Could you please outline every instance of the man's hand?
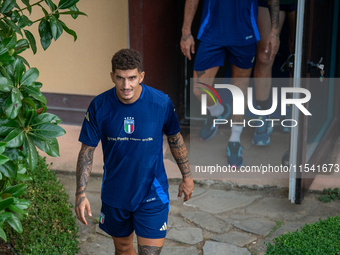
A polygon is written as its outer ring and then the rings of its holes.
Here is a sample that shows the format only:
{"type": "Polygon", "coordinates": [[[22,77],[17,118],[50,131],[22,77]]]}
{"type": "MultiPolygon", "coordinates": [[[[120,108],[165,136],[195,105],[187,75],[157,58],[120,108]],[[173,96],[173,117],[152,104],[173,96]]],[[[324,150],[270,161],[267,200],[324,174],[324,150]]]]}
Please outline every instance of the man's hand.
{"type": "Polygon", "coordinates": [[[80,196],[76,197],[76,201],[75,212],[77,216],[78,220],[80,220],[83,224],[88,225],[88,224],[85,218],[85,210],[86,210],[89,217],[92,217],[91,209],[90,208],[90,204],[86,196],[84,196],[78,197],[80,196]]]}
{"type": "Polygon", "coordinates": [[[180,43],[182,53],[190,60],[191,60],[191,54],[194,54],[195,52],[195,42],[193,36],[192,37],[191,33],[183,33],[182,31],[182,35],[180,43]]]}
{"type": "Polygon", "coordinates": [[[187,178],[183,179],[179,186],[178,200],[179,199],[181,199],[182,195],[183,192],[184,194],[184,202],[189,200],[190,199],[193,192],[194,187],[194,183],[192,178],[187,178]]]}
{"type": "Polygon", "coordinates": [[[273,60],[275,57],[279,49],[280,43],[279,33],[275,30],[272,30],[269,35],[267,41],[266,50],[265,48],[265,53],[269,53],[270,51],[270,60],[273,60]]]}

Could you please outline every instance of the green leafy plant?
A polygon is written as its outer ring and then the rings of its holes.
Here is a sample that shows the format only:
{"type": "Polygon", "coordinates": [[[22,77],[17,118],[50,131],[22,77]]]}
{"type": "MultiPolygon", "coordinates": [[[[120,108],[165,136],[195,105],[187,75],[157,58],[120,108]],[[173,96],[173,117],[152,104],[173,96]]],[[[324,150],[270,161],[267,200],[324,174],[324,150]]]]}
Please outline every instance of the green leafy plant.
{"type": "Polygon", "coordinates": [[[274,244],[268,243],[267,248],[266,255],[278,255],[285,254],[290,255],[303,254],[320,255],[318,254],[336,255],[340,254],[340,216],[333,217],[329,217],[325,220],[320,220],[312,224],[307,224],[299,230],[293,232],[289,232],[278,237],[273,239],[274,244]]]}
{"type": "Polygon", "coordinates": [[[323,192],[324,195],[320,196],[319,197],[318,199],[323,202],[327,203],[332,201],[333,200],[340,200],[340,193],[339,188],[334,188],[333,191],[330,187],[329,189],[324,189],[323,192]]]}
{"type": "MultiPolygon", "coordinates": [[[[75,218],[72,214],[72,207],[69,203],[68,196],[63,187],[59,182],[56,176],[55,172],[51,171],[46,163],[45,159],[39,156],[37,166],[34,171],[27,169],[28,174],[32,177],[32,180],[26,182],[26,188],[22,195],[23,198],[32,202],[27,211],[29,215],[22,220],[23,233],[19,234],[13,229],[9,225],[5,226],[9,241],[17,254],[34,255],[48,254],[49,255],[58,255],[62,254],[73,255],[79,251],[77,237],[78,229],[75,218]]],[[[16,184],[22,183],[22,181],[17,181],[16,184]]]]}
{"type": "Polygon", "coordinates": [[[23,232],[21,222],[23,215],[27,215],[28,201],[19,198],[25,188],[25,183],[13,185],[17,181],[26,181],[32,179],[26,173],[25,163],[32,171],[36,168],[38,160],[37,148],[54,157],[59,156],[59,150],[58,143],[56,138],[66,133],[58,124],[62,121],[57,116],[46,112],[46,99],[41,92],[42,83],[38,82],[39,73],[38,69],[30,66],[26,59],[19,55],[30,47],[34,54],[38,51],[35,38],[28,28],[33,24],[39,22],[39,29],[40,42],[44,51],[50,46],[52,39],[57,40],[64,31],[77,39],[76,33],[70,29],[59,19],[64,15],[71,15],[74,19],[85,13],[79,11],[76,5],[79,0],[58,0],[57,4],[52,0],[37,0],[34,4],[27,0],[18,1],[14,0],[0,0],[0,139],[1,143],[0,148],[1,155],[0,162],[0,237],[6,241],[6,235],[2,228],[5,221],[19,233],[23,232]],[[42,10],[43,16],[39,20],[31,21],[28,17],[35,8],[42,10]]]}

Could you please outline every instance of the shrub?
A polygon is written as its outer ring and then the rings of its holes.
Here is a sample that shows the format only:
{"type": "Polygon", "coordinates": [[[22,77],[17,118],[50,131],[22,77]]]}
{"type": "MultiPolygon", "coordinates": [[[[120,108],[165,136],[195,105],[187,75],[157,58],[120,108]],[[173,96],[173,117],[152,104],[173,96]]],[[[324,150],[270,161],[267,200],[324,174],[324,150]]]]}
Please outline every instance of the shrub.
{"type": "Polygon", "coordinates": [[[270,244],[272,243],[267,244],[267,250],[266,255],[279,255],[283,254],[292,255],[305,254],[314,255],[333,255],[340,254],[340,215],[335,217],[329,217],[323,221],[320,219],[319,221],[312,224],[307,224],[299,230],[293,232],[289,232],[285,234],[273,239],[274,245],[270,244]]]}
{"type": "Polygon", "coordinates": [[[27,211],[29,215],[22,220],[23,232],[21,235],[8,226],[4,226],[10,243],[18,254],[25,254],[39,255],[43,254],[54,255],[59,255],[63,254],[68,255],[75,254],[79,251],[77,238],[78,228],[75,220],[75,216],[72,216],[71,206],[68,201],[68,196],[63,187],[59,182],[54,172],[49,169],[44,158],[39,157],[38,164],[34,171],[28,170],[28,174],[32,177],[31,181],[26,182],[26,187],[25,191],[22,195],[22,197],[32,202],[27,211]]]}
{"type": "Polygon", "coordinates": [[[36,168],[38,160],[37,147],[52,157],[59,156],[59,146],[56,138],[64,134],[65,130],[58,125],[61,121],[59,117],[46,112],[46,99],[40,90],[43,84],[38,81],[39,73],[38,69],[31,66],[20,54],[30,48],[35,55],[37,49],[36,40],[28,28],[33,24],[39,22],[38,30],[41,44],[45,51],[50,45],[53,39],[57,40],[64,31],[77,39],[76,32],[68,28],[61,18],[70,14],[74,19],[81,15],[86,15],[78,10],[76,5],[79,0],[37,0],[33,3],[28,0],[0,0],[0,143],[0,199],[0,238],[6,241],[7,237],[2,227],[8,223],[18,234],[23,232],[21,221],[26,213],[30,202],[20,197],[25,188],[25,183],[14,185],[16,181],[27,181],[32,178],[26,174],[26,163],[32,171],[36,168]],[[33,21],[28,18],[35,9],[40,9],[43,17],[33,21]]]}

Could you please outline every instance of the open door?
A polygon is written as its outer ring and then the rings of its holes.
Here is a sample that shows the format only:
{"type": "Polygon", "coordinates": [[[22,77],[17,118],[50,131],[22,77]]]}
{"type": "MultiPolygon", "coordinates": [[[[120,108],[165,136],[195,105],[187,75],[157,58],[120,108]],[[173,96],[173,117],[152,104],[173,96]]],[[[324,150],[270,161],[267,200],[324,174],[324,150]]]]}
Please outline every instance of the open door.
{"type": "Polygon", "coordinates": [[[317,174],[322,173],[322,166],[327,164],[327,171],[330,171],[327,158],[332,150],[338,134],[337,126],[339,121],[337,120],[339,104],[338,103],[339,89],[335,78],[335,67],[340,64],[336,56],[340,48],[337,42],[339,28],[338,24],[339,20],[339,0],[330,1],[316,0],[298,1],[297,20],[297,29],[296,50],[295,67],[294,86],[308,89],[311,93],[311,99],[306,106],[313,116],[306,116],[300,113],[295,108],[292,118],[299,120],[299,129],[295,132],[291,134],[291,146],[290,163],[296,166],[296,173],[291,173],[290,188],[290,200],[294,203],[300,204],[317,174]]]}

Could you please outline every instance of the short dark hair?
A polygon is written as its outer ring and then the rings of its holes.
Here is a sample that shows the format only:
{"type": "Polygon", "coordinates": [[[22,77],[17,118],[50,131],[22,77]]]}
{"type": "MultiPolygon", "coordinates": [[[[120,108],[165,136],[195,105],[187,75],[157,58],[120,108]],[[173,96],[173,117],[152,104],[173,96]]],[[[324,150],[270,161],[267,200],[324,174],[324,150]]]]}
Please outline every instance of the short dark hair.
{"type": "Polygon", "coordinates": [[[138,73],[142,71],[142,58],[141,54],[137,51],[132,49],[122,49],[115,53],[111,61],[112,65],[112,72],[114,73],[116,69],[123,70],[127,70],[138,69],[138,73]]]}

